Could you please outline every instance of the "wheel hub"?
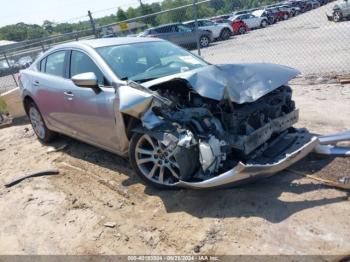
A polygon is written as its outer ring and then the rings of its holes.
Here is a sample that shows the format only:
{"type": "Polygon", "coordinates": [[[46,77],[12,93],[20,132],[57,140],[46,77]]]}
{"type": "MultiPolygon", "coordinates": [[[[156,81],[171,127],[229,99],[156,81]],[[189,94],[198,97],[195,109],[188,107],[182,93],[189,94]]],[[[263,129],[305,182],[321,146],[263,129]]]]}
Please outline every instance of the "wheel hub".
{"type": "Polygon", "coordinates": [[[138,168],[144,176],[153,181],[157,183],[170,185],[178,181],[179,177],[179,167],[174,156],[174,152],[165,147],[161,142],[153,138],[146,134],[144,134],[139,140],[136,146],[135,151],[135,158],[138,168]]]}

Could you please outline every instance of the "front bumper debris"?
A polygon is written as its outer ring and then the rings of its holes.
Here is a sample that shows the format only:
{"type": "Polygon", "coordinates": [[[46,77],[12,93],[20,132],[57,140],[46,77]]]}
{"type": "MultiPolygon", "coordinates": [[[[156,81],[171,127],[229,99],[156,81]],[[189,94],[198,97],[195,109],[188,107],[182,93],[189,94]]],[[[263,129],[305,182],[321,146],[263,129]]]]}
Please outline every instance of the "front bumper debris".
{"type": "Polygon", "coordinates": [[[350,147],[340,146],[335,145],[339,142],[350,141],[350,130],[347,131],[338,133],[330,135],[325,136],[321,136],[318,138],[319,142],[316,146],[313,152],[324,155],[345,156],[350,156],[350,147]]]}
{"type": "Polygon", "coordinates": [[[251,163],[245,163],[239,162],[235,167],[228,171],[217,176],[201,182],[192,182],[180,181],[175,185],[179,187],[200,189],[217,187],[236,184],[240,182],[257,179],[257,178],[266,177],[285,169],[303,158],[313,151],[315,147],[319,142],[317,137],[310,137],[309,133],[305,131],[301,131],[297,138],[291,147],[286,150],[277,157],[273,159],[275,161],[270,160],[271,162],[266,161],[251,163]]]}

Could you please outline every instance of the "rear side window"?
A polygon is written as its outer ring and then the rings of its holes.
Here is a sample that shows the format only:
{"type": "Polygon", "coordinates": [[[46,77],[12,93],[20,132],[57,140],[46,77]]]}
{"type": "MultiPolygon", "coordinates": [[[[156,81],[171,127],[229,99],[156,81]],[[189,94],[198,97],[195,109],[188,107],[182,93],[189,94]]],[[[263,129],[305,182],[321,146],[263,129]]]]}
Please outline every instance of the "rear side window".
{"type": "Polygon", "coordinates": [[[89,56],[81,52],[77,51],[72,51],[71,58],[70,76],[72,77],[72,76],[84,73],[93,72],[97,76],[98,82],[101,85],[105,85],[105,79],[103,74],[101,71],[89,56]]]}
{"type": "Polygon", "coordinates": [[[48,75],[49,74],[57,76],[64,77],[65,73],[63,72],[65,72],[64,68],[65,62],[66,51],[59,51],[47,56],[46,61],[45,71],[48,75]]]}

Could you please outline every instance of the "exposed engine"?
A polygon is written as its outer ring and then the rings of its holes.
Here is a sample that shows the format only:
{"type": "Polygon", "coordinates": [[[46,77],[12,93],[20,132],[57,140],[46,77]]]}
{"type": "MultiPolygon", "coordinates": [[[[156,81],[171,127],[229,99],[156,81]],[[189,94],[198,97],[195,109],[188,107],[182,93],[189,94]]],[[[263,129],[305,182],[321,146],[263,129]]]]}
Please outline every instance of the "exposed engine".
{"type": "MultiPolygon", "coordinates": [[[[202,97],[182,83],[168,82],[167,85],[160,85],[153,88],[160,96],[168,99],[172,102],[171,106],[162,104],[153,106],[152,110],[155,115],[166,121],[167,125],[177,126],[166,131],[176,137],[173,141],[176,145],[184,150],[177,150],[178,161],[183,163],[190,160],[191,166],[201,167],[196,170],[190,169],[181,170],[181,180],[198,179],[205,179],[229,168],[239,161],[252,160],[262,156],[266,150],[276,141],[287,135],[292,129],[293,124],[298,121],[298,112],[292,99],[292,89],[288,86],[282,86],[264,96],[252,103],[236,104],[225,98],[219,102],[211,99],[202,97]],[[182,158],[186,155],[191,157],[191,159],[182,158]],[[195,160],[198,164],[193,164],[195,160]]],[[[275,154],[279,154],[277,148],[275,154]]]]}

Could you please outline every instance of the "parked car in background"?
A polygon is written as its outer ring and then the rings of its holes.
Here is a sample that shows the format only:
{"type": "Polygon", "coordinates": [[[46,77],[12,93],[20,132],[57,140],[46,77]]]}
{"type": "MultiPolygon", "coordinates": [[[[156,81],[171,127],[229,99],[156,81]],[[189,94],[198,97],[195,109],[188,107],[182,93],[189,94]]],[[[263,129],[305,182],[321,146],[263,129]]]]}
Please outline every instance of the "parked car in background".
{"type": "Polygon", "coordinates": [[[277,7],[270,7],[266,8],[267,11],[271,13],[271,14],[274,18],[274,21],[277,22],[285,20],[289,18],[289,13],[286,12],[281,10],[277,7]]]}
{"type": "Polygon", "coordinates": [[[350,5],[349,0],[343,0],[343,1],[334,5],[332,14],[330,15],[327,14],[328,19],[337,22],[339,22],[345,19],[350,19],[350,5]]]}
{"type": "Polygon", "coordinates": [[[282,6],[289,9],[289,13],[290,12],[292,16],[296,16],[300,14],[301,12],[301,8],[298,6],[294,6],[289,2],[287,2],[282,5],[282,6]]]}
{"type": "Polygon", "coordinates": [[[233,35],[237,35],[244,34],[249,30],[248,26],[246,25],[244,21],[240,20],[236,20],[232,21],[230,19],[214,18],[214,21],[216,21],[216,23],[222,24],[226,24],[230,25],[232,29],[233,35]]]}
{"type": "Polygon", "coordinates": [[[327,0],[317,0],[320,4],[321,6],[327,4],[328,4],[329,1],[327,0]]]}
{"type": "Polygon", "coordinates": [[[145,30],[142,34],[138,35],[141,37],[155,37],[164,39],[184,47],[190,47],[196,45],[198,39],[200,46],[203,47],[207,47],[213,39],[211,32],[199,29],[197,34],[195,34],[193,29],[187,26],[180,23],[169,24],[163,25],[145,30]],[[197,37],[198,34],[198,38],[197,37]]]}
{"type": "Polygon", "coordinates": [[[247,14],[251,13],[251,10],[247,10],[249,9],[245,10],[242,10],[236,11],[231,14],[231,16],[236,16],[240,15],[247,14]]]}
{"type": "Polygon", "coordinates": [[[30,66],[32,64],[33,60],[30,56],[24,56],[26,57],[22,57],[18,60],[18,64],[19,64],[21,68],[26,68],[30,66]]]}
{"type": "Polygon", "coordinates": [[[291,0],[293,1],[289,1],[288,4],[293,8],[298,8],[300,13],[302,13],[306,10],[304,10],[305,6],[305,2],[304,1],[296,0],[291,0]]]}
{"type": "Polygon", "coordinates": [[[307,1],[311,4],[311,8],[314,9],[315,9],[321,6],[320,2],[317,0],[311,0],[307,1]]]}
{"type": "MultiPolygon", "coordinates": [[[[233,28],[228,24],[221,23],[216,23],[207,19],[199,19],[198,21],[197,19],[198,28],[202,30],[209,31],[211,32],[212,36],[215,40],[221,39],[222,40],[228,40],[233,33],[233,28]]],[[[195,21],[189,21],[182,23],[193,29],[195,29],[195,21]]]]}
{"type": "Polygon", "coordinates": [[[268,21],[268,22],[270,25],[275,23],[276,22],[275,17],[271,11],[264,9],[261,9],[257,10],[251,13],[255,16],[258,17],[266,17],[268,21]]]}
{"type": "Polygon", "coordinates": [[[242,21],[247,25],[249,29],[262,28],[263,28],[269,25],[267,17],[258,17],[252,14],[244,14],[242,15],[238,15],[230,17],[229,20],[233,21],[237,21],[241,20],[242,21]]]}

